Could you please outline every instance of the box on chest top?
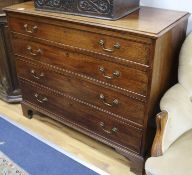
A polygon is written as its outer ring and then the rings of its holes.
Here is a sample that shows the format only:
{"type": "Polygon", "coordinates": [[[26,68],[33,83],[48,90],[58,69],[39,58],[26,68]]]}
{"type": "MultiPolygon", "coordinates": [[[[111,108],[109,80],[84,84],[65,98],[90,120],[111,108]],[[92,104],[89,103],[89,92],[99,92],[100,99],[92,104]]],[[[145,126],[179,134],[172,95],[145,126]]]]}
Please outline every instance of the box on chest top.
{"type": "Polygon", "coordinates": [[[35,7],[40,10],[48,10],[57,12],[68,13],[78,15],[82,15],[91,17],[95,17],[99,18],[108,19],[114,20],[122,17],[134,11],[139,8],[139,1],[141,0],[34,0],[35,7]]]}

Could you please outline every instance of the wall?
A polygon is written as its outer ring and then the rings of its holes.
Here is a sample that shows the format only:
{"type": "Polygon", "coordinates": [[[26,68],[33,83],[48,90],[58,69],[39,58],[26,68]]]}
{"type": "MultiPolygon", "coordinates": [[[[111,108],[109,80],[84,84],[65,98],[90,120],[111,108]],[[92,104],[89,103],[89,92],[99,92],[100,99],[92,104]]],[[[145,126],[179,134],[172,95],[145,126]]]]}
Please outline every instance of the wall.
{"type": "MultiPolygon", "coordinates": [[[[160,8],[171,9],[175,10],[186,11],[192,13],[192,0],[141,0],[141,5],[146,6],[156,7],[160,8]]],[[[190,16],[188,24],[188,28],[187,33],[192,32],[192,16],[190,16]]]]}

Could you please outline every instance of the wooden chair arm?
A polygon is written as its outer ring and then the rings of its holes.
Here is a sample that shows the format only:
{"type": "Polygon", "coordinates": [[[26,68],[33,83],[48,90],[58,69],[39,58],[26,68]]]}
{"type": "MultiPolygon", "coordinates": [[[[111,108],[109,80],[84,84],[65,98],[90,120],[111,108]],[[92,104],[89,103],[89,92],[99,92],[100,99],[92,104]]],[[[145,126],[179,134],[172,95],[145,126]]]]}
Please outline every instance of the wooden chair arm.
{"type": "Polygon", "coordinates": [[[156,118],[156,122],[157,128],[155,137],[153,143],[151,151],[151,156],[153,157],[157,157],[162,155],[163,154],[162,147],[162,141],[165,129],[166,124],[168,119],[168,115],[167,111],[163,111],[158,114],[157,114],[156,118]]]}

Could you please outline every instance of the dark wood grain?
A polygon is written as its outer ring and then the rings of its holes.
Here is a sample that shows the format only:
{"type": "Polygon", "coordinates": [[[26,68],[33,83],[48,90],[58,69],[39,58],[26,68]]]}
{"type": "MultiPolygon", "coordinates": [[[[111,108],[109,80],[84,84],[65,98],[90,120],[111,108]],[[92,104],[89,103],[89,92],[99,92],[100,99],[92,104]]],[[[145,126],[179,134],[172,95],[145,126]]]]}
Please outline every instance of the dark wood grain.
{"type": "Polygon", "coordinates": [[[104,139],[112,141],[116,145],[123,145],[125,148],[133,150],[138,153],[140,152],[140,147],[142,135],[142,131],[131,126],[127,128],[126,124],[120,120],[111,118],[109,115],[107,116],[103,113],[95,109],[92,109],[84,105],[77,101],[75,101],[67,96],[65,96],[50,89],[49,90],[40,86],[34,85],[21,80],[20,83],[23,90],[23,98],[24,102],[28,103],[46,110],[51,113],[55,114],[61,120],[67,120],[78,126],[79,125],[91,132],[100,135],[104,139]],[[47,101],[41,102],[43,98],[47,98],[47,101]],[[116,131],[112,131],[113,127],[118,129],[116,131]],[[101,127],[101,122],[105,125],[101,127]],[[34,96],[38,93],[38,97],[34,96]]]}
{"type": "Polygon", "coordinates": [[[127,157],[132,163],[131,170],[138,174],[142,174],[146,156],[151,147],[154,134],[154,113],[157,113],[159,101],[164,92],[170,87],[175,80],[178,60],[178,53],[185,36],[188,13],[143,7],[138,11],[124,18],[117,21],[105,21],[96,19],[53,13],[36,11],[31,3],[26,3],[21,5],[16,5],[12,7],[6,8],[10,27],[14,53],[17,58],[17,71],[19,76],[24,98],[22,105],[24,115],[30,118],[33,112],[38,111],[51,117],[114,148],[120,153],[127,157]],[[112,76],[117,69],[119,72],[119,76],[112,76]],[[105,42],[103,46],[98,44],[101,39],[105,42]],[[105,71],[99,70],[101,65],[105,71]],[[113,46],[120,43],[120,47],[113,46]],[[18,8],[23,8],[23,10],[18,10],[18,8]],[[118,106],[116,102],[118,98],[118,106]]]}
{"type": "Polygon", "coordinates": [[[89,52],[92,52],[109,56],[113,57],[117,57],[138,63],[148,65],[148,60],[150,52],[150,45],[144,44],[140,42],[136,42],[127,40],[117,37],[113,37],[106,35],[102,35],[98,33],[84,31],[79,29],[81,27],[73,28],[62,27],[66,25],[64,23],[63,26],[50,25],[49,21],[41,20],[36,21],[36,18],[30,18],[30,20],[19,18],[13,18],[15,17],[9,19],[9,24],[13,31],[18,33],[25,34],[35,37],[64,44],[68,48],[75,48],[89,52]],[[28,30],[33,30],[34,27],[38,27],[36,28],[33,33],[28,33],[23,25],[27,25],[28,30]],[[100,40],[101,41],[105,42],[103,47],[99,44],[100,40]],[[114,50],[112,51],[105,51],[104,49],[114,50]],[[115,45],[119,45],[119,48],[116,48],[115,45]],[[78,37],[78,42],[76,41],[78,37]],[[60,33],[60,35],[57,34],[60,33]]]}
{"type": "MultiPolygon", "coordinates": [[[[115,87],[120,90],[121,90],[130,95],[142,98],[146,97],[147,93],[147,83],[148,85],[147,71],[141,71],[137,68],[133,68],[129,65],[126,66],[122,64],[114,64],[112,59],[105,60],[103,57],[97,58],[92,57],[72,51],[61,49],[55,47],[26,40],[16,39],[14,34],[12,39],[13,49],[16,56],[26,57],[38,62],[33,62],[34,64],[45,63],[50,64],[48,65],[53,65],[61,69],[67,74],[65,70],[69,71],[76,73],[76,76],[80,78],[80,77],[88,81],[93,80],[91,81],[95,81],[102,82],[99,84],[105,83],[115,87]],[[118,77],[113,74],[119,72],[118,77]],[[99,70],[102,68],[104,69],[103,71],[99,70]],[[16,43],[20,43],[19,45],[16,43]]],[[[25,58],[22,60],[26,60],[25,58]]]]}
{"type": "Polygon", "coordinates": [[[131,124],[142,127],[143,125],[144,114],[145,108],[144,109],[145,103],[136,99],[132,98],[127,98],[127,96],[122,95],[107,88],[100,87],[88,82],[80,80],[54,72],[54,70],[43,67],[38,67],[31,65],[29,61],[27,63],[23,61],[17,60],[18,76],[22,78],[27,79],[60,91],[73,97],[75,97],[89,104],[100,108],[104,110],[111,111],[107,113],[122,119],[128,120],[131,124]],[[118,104],[114,103],[114,100],[118,100],[118,104]],[[103,95],[105,99],[100,98],[103,95]]]}

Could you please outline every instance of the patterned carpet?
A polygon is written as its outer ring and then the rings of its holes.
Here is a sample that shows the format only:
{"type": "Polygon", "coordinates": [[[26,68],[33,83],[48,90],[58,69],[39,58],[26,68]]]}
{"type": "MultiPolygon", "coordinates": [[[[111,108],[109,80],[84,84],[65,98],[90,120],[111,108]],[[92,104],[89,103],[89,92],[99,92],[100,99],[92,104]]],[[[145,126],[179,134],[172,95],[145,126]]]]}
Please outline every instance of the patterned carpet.
{"type": "MultiPolygon", "coordinates": [[[[10,159],[4,154],[0,151],[0,175],[28,175],[28,173],[26,172],[20,167],[10,159]]],[[[0,144],[2,144],[1,142],[0,144]]]]}

